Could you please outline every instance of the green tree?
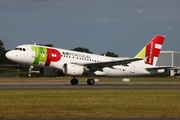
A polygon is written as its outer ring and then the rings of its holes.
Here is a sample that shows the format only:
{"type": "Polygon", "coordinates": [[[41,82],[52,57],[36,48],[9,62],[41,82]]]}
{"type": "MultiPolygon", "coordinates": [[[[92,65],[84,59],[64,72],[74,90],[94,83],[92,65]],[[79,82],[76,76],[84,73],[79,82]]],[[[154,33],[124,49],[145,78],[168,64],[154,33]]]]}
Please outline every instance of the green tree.
{"type": "Polygon", "coordinates": [[[6,48],[5,50],[4,45],[2,41],[0,39],[0,64],[5,64],[7,62],[7,58],[5,56],[6,52],[6,48]]]}
{"type": "Polygon", "coordinates": [[[78,47],[70,50],[82,52],[90,53],[93,54],[91,53],[93,52],[89,51],[90,50],[84,47],[78,47]]]}
{"type": "Polygon", "coordinates": [[[110,51],[106,52],[105,54],[100,54],[103,55],[111,57],[120,57],[118,55],[113,52],[108,52],[110,51]]]}

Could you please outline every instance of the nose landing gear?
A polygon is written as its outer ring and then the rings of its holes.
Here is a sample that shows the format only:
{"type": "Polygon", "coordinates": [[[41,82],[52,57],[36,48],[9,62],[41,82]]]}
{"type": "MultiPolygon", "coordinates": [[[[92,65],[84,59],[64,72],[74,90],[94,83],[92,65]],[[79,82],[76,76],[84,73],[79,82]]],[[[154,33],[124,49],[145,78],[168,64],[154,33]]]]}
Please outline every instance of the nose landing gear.
{"type": "Polygon", "coordinates": [[[88,78],[87,83],[89,85],[94,85],[95,81],[94,78],[88,78]]]}

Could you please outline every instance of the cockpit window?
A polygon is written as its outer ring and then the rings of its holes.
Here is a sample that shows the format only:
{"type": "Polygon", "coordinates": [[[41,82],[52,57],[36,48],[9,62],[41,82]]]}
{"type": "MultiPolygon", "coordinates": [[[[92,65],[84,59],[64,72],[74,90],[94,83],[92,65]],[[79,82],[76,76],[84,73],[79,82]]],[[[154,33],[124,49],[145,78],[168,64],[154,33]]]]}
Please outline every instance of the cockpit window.
{"type": "Polygon", "coordinates": [[[18,47],[13,50],[15,50],[26,51],[26,49],[24,48],[18,48],[18,47]]]}
{"type": "Polygon", "coordinates": [[[15,48],[14,50],[19,50],[19,48],[15,48]]]}

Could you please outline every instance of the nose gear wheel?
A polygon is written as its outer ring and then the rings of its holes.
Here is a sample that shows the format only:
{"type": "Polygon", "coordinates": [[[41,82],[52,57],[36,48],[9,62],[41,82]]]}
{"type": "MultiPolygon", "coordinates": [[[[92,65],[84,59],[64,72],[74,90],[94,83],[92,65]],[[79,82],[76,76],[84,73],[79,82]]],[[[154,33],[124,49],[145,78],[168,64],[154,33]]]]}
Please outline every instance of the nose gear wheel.
{"type": "Polygon", "coordinates": [[[93,78],[89,78],[87,81],[87,84],[90,85],[94,85],[95,81],[93,78]]]}

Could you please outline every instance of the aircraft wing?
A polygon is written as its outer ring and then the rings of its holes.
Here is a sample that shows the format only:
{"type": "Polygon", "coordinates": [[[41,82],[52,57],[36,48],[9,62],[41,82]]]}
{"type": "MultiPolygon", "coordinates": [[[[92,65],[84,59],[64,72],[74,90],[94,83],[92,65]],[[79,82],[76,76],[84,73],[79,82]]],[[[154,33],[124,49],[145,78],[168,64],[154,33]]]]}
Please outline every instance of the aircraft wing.
{"type": "Polygon", "coordinates": [[[156,70],[163,69],[174,68],[171,66],[154,66],[156,67],[144,68],[147,70],[151,71],[152,70],[156,70]]]}
{"type": "Polygon", "coordinates": [[[86,66],[90,67],[94,68],[92,67],[96,68],[111,67],[115,65],[127,65],[127,64],[135,61],[144,60],[140,58],[132,58],[130,59],[116,60],[112,61],[100,62],[86,63],[72,63],[75,64],[86,66]]]}

